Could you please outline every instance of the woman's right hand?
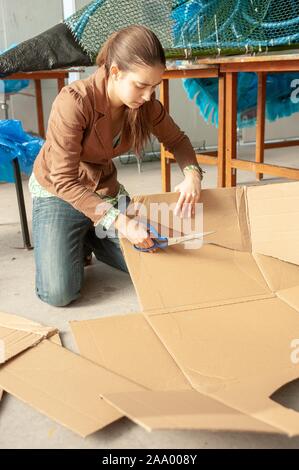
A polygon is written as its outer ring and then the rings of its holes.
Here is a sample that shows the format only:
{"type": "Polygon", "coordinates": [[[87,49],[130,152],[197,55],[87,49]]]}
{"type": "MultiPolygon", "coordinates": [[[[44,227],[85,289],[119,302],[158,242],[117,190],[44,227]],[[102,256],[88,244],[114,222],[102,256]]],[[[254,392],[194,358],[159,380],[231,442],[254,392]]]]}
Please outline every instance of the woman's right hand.
{"type": "MultiPolygon", "coordinates": [[[[149,248],[155,245],[149,234],[145,225],[134,219],[131,219],[123,214],[119,214],[114,224],[115,227],[121,235],[128,239],[132,244],[140,248],[149,248]]],[[[148,252],[153,252],[157,250],[154,249],[148,252]]]]}

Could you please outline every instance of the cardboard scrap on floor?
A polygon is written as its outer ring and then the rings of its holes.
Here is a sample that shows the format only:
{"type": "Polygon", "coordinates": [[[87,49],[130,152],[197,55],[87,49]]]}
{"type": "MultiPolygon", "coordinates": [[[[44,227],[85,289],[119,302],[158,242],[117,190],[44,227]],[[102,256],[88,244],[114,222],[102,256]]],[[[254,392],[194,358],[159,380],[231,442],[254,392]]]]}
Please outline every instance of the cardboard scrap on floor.
{"type": "MultiPolygon", "coordinates": [[[[34,345],[39,343],[41,339],[53,337],[57,334],[57,329],[49,327],[45,327],[26,319],[13,315],[0,312],[0,364],[1,364],[7,361],[11,358],[34,345]]],[[[0,388],[0,401],[4,392],[0,388]]]]}
{"type": "Polygon", "coordinates": [[[62,347],[54,336],[50,339],[45,339],[58,331],[52,328],[47,328],[31,323],[25,319],[4,314],[1,316],[0,341],[5,344],[3,360],[0,366],[0,387],[7,392],[27,403],[56,421],[82,436],[86,436],[99,430],[122,417],[121,413],[101,398],[101,393],[125,391],[143,391],[144,388],[119,376],[100,366],[62,347]]]}
{"type": "MultiPolygon", "coordinates": [[[[294,435],[299,434],[299,413],[278,404],[270,398],[276,390],[299,377],[299,361],[291,361],[291,344],[299,335],[299,183],[207,190],[201,191],[204,207],[204,231],[215,231],[210,237],[212,244],[193,250],[177,245],[151,255],[137,252],[128,241],[122,239],[122,247],[143,313],[70,323],[82,356],[75,354],[53,342],[57,331],[16,318],[0,317],[0,343],[3,347],[0,368],[0,387],[16,396],[83,437],[125,416],[147,429],[203,429],[253,431],[294,435]]],[[[140,196],[135,200],[148,205],[152,202],[175,203],[179,196],[176,192],[158,195],[140,196]]]]}
{"type": "Polygon", "coordinates": [[[192,387],[142,314],[130,314],[76,322],[71,322],[71,327],[81,354],[86,358],[144,387],[144,390],[129,393],[129,399],[123,407],[123,400],[126,400],[126,393],[123,391],[117,395],[117,401],[114,396],[106,395],[113,401],[113,405],[125,411],[126,416],[147,430],[164,429],[186,429],[248,431],[273,433],[278,432],[275,428],[242,413],[196,391],[192,387]]]}
{"type": "MultiPolygon", "coordinates": [[[[98,329],[94,323],[91,330],[87,321],[85,328],[82,322],[72,323],[81,351],[89,348],[90,353],[85,354],[86,359],[71,352],[61,346],[56,329],[43,327],[24,318],[1,314],[1,341],[8,343],[7,360],[0,365],[0,385],[7,392],[27,403],[42,413],[84,437],[101,429],[122,417],[123,413],[102,399],[102,395],[128,392],[145,393],[150,390],[163,391],[189,392],[187,397],[198,407],[192,411],[192,429],[223,429],[271,432],[277,431],[225,406],[218,404],[194,391],[145,320],[143,316],[128,316],[121,319],[128,332],[135,330],[135,339],[139,338],[144,346],[143,351],[143,358],[147,358],[146,366],[136,359],[142,353],[140,342],[131,342],[131,346],[126,348],[127,359],[129,351],[135,356],[135,361],[120,361],[119,354],[110,355],[111,349],[107,343],[101,347],[104,329],[104,323],[99,320],[98,329]],[[94,342],[89,340],[84,346],[84,335],[80,335],[82,328],[93,333],[94,342]],[[155,357],[159,357],[161,369],[155,370],[151,365],[155,357]],[[108,362],[99,360],[102,353],[108,358],[108,362]],[[79,329],[79,337],[76,333],[77,325],[79,329]]],[[[150,417],[145,422],[141,419],[140,424],[147,429],[169,428],[171,422],[174,429],[185,429],[190,427],[190,419],[182,419],[183,414],[187,414],[189,406],[186,402],[184,394],[176,400],[177,408],[175,415],[162,417],[156,421],[150,417]]],[[[106,324],[109,330],[111,326],[108,318],[106,324]]],[[[121,346],[125,348],[125,335],[121,346]]],[[[113,331],[116,333],[115,317],[113,331]]],[[[133,421],[138,422],[138,418],[132,417],[133,421]]]]}

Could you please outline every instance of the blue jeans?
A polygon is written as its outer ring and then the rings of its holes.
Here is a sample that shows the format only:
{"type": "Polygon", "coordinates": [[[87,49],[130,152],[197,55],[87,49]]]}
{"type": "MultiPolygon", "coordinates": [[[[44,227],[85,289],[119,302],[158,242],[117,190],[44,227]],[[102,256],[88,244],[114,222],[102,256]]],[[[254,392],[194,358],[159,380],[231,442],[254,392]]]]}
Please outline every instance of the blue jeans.
{"type": "Polygon", "coordinates": [[[128,273],[128,269],[121,250],[118,238],[98,238],[91,220],[68,203],[57,197],[41,198],[33,198],[33,234],[36,271],[36,293],[41,300],[53,306],[62,307],[79,298],[84,276],[84,256],[93,252],[98,260],[128,273]]]}

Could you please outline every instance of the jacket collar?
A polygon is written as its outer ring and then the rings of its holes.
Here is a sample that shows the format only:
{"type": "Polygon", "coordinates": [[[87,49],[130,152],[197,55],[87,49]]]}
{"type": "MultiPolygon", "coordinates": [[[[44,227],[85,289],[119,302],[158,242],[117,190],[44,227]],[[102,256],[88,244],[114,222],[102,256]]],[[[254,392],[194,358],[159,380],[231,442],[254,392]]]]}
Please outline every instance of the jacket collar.
{"type": "Polygon", "coordinates": [[[106,76],[104,65],[96,70],[91,76],[93,89],[94,101],[95,106],[95,110],[103,114],[107,114],[110,110],[109,105],[109,100],[108,96],[107,91],[108,80],[106,76]]]}
{"type": "MultiPolygon", "coordinates": [[[[127,151],[130,146],[131,141],[130,137],[127,133],[121,137],[121,141],[116,150],[113,147],[112,141],[113,141],[111,122],[111,110],[107,90],[108,80],[106,76],[104,64],[96,70],[90,77],[93,91],[94,109],[100,114],[95,123],[95,127],[98,137],[102,144],[108,159],[111,155],[115,156],[120,154],[125,151],[127,151]]],[[[151,101],[155,101],[155,91],[151,97],[151,101]]],[[[152,103],[148,103],[149,106],[152,103]]]]}
{"type": "Polygon", "coordinates": [[[91,76],[91,80],[93,91],[94,108],[99,114],[99,115],[95,123],[95,129],[98,137],[101,142],[107,158],[118,155],[128,150],[130,146],[128,136],[123,134],[120,143],[115,150],[113,147],[112,123],[110,103],[107,91],[107,79],[104,66],[100,66],[91,76]]]}

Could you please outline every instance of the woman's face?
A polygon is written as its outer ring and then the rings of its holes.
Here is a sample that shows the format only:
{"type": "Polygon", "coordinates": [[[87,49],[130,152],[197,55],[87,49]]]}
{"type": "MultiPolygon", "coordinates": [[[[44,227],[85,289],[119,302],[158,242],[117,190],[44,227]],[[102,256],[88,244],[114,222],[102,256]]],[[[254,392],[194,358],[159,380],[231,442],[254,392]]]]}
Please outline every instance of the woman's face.
{"type": "Polygon", "coordinates": [[[132,109],[136,109],[138,108],[147,101],[149,101],[156,87],[161,83],[163,74],[166,68],[163,65],[160,64],[155,66],[136,66],[130,71],[126,72],[122,71],[118,71],[113,82],[113,86],[115,95],[121,103],[132,109]]]}

